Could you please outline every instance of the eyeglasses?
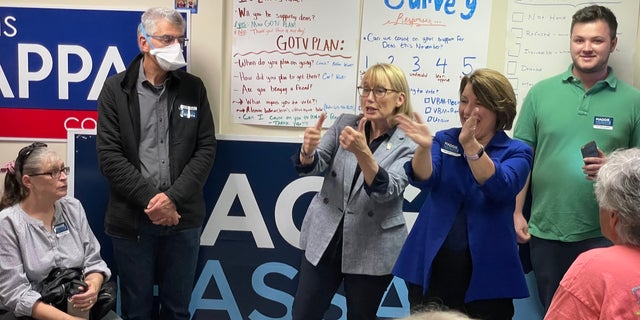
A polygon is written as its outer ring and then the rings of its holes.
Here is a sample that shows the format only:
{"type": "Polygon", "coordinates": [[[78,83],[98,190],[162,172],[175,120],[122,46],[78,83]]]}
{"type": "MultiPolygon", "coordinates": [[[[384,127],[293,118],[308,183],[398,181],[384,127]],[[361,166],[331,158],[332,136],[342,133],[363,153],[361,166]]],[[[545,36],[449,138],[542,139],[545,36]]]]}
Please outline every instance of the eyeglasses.
{"type": "Polygon", "coordinates": [[[67,176],[69,175],[70,171],[70,167],[65,167],[58,169],[54,169],[48,172],[29,174],[29,176],[31,176],[50,175],[52,179],[59,179],[62,173],[64,173],[66,177],[67,176]]]}
{"type": "Polygon", "coordinates": [[[172,44],[177,40],[179,44],[183,47],[185,47],[187,42],[190,40],[184,36],[163,35],[148,35],[148,37],[155,39],[159,41],[164,45],[168,45],[172,44]]]}
{"type": "Polygon", "coordinates": [[[46,148],[48,144],[40,142],[39,142],[35,142],[31,144],[30,145],[23,148],[19,151],[18,156],[15,162],[20,164],[16,165],[22,174],[24,164],[30,155],[35,149],[40,148],[46,148]]]}
{"type": "Polygon", "coordinates": [[[367,88],[359,86],[357,87],[358,93],[361,97],[368,97],[371,92],[373,92],[375,97],[377,98],[381,98],[385,96],[388,92],[398,92],[397,90],[389,89],[381,87],[371,88],[367,88]]]}

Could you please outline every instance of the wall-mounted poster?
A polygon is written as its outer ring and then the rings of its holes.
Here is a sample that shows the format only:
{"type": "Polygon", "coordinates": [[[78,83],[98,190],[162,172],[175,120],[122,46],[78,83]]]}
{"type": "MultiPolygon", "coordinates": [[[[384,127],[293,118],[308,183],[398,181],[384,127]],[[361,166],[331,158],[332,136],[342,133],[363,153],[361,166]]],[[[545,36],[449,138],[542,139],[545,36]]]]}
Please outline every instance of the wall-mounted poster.
{"type": "Polygon", "coordinates": [[[356,113],[357,56],[359,9],[359,1],[326,0],[322,1],[287,1],[283,2],[234,0],[233,13],[233,34],[231,94],[231,114],[235,123],[295,127],[305,127],[316,123],[320,114],[325,111],[328,116],[324,124],[328,127],[342,112],[356,113]]]}
{"type": "MultiPolygon", "coordinates": [[[[67,129],[95,129],[97,115],[97,99],[106,78],[123,70],[139,52],[136,40],[136,30],[143,11],[89,10],[81,9],[53,8],[0,7],[0,140],[66,140],[67,129]]],[[[189,12],[184,12],[187,23],[187,36],[189,36],[189,12]]]]}

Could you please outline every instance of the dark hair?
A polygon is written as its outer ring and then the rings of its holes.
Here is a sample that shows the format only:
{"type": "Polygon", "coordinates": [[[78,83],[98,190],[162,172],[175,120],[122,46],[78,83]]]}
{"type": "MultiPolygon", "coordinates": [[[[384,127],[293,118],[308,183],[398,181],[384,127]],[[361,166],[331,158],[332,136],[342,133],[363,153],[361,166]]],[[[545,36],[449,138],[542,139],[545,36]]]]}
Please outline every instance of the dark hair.
{"type": "Polygon", "coordinates": [[[22,148],[19,152],[15,162],[14,172],[7,172],[5,177],[4,188],[4,192],[0,201],[0,210],[11,206],[21,201],[27,197],[30,191],[22,184],[22,177],[25,173],[30,174],[36,173],[38,171],[43,158],[52,152],[52,151],[47,148],[47,144],[40,142],[35,142],[22,148]]]}
{"type": "Polygon", "coordinates": [[[608,24],[610,31],[610,36],[611,40],[616,38],[617,30],[618,23],[616,18],[612,11],[606,7],[598,5],[592,5],[583,8],[575,12],[573,16],[572,15],[572,20],[570,32],[572,33],[575,24],[580,23],[585,23],[594,22],[598,20],[603,20],[608,24]]]}
{"type": "Polygon", "coordinates": [[[507,78],[499,72],[491,69],[476,69],[472,74],[463,77],[460,83],[459,94],[461,95],[467,84],[471,85],[473,92],[482,105],[496,114],[496,131],[501,130],[510,130],[516,115],[516,99],[514,91],[511,84],[507,78]]]}

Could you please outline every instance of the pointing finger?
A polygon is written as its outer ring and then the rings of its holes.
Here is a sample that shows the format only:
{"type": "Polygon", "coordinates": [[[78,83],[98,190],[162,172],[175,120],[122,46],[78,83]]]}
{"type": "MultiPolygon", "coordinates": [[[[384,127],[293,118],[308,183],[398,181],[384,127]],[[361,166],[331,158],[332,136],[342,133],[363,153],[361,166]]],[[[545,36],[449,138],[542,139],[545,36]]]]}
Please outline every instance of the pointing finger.
{"type": "Polygon", "coordinates": [[[320,116],[315,126],[316,129],[318,130],[322,130],[322,126],[324,121],[326,118],[326,114],[324,111],[320,116]]]}

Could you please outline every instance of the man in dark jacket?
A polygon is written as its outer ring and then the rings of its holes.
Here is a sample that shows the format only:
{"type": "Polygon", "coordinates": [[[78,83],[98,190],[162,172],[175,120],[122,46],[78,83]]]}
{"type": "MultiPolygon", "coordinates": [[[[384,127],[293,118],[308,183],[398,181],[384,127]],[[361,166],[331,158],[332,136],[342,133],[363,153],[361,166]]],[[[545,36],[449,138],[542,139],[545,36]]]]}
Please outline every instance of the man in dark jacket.
{"type": "Polygon", "coordinates": [[[201,79],[179,69],[186,65],[182,52],[185,41],[185,23],[179,12],[166,8],[152,8],[145,12],[138,28],[137,39],[141,52],[126,70],[106,80],[98,101],[97,149],[100,168],[110,183],[110,197],[105,220],[106,232],[112,239],[121,289],[122,315],[124,319],[150,319],[159,311],[153,309],[153,285],[159,284],[160,319],[190,319],[189,306],[197,261],[201,228],[206,213],[202,189],[212,167],[216,151],[214,125],[205,87],[201,79]]]}

